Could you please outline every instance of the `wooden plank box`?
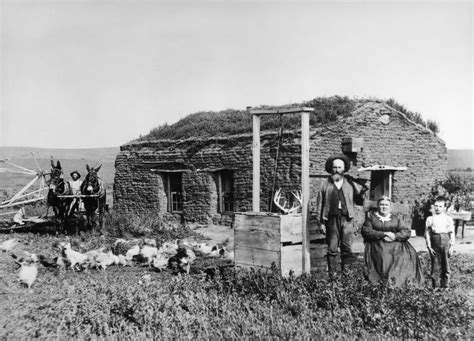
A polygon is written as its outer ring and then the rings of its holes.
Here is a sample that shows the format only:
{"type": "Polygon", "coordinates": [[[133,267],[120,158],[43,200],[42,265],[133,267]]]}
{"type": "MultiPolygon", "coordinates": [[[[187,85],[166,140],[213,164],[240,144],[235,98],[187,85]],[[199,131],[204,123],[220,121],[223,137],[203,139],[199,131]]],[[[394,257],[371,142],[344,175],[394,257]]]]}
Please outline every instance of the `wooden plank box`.
{"type": "Polygon", "coordinates": [[[236,266],[246,268],[254,267],[259,268],[271,268],[273,264],[278,270],[279,268],[284,276],[289,275],[291,270],[295,276],[302,274],[302,259],[303,255],[302,248],[302,214],[283,215],[268,213],[247,212],[249,213],[235,213],[234,235],[235,251],[234,257],[236,266]]]}

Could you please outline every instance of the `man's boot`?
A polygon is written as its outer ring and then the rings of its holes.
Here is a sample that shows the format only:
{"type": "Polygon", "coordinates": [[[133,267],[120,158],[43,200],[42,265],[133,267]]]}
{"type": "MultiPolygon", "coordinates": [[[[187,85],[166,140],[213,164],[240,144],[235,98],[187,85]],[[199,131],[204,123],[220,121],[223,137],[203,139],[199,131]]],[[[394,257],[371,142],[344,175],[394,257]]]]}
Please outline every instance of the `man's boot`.
{"type": "Polygon", "coordinates": [[[448,288],[449,286],[449,278],[441,278],[441,288],[448,288]]]}

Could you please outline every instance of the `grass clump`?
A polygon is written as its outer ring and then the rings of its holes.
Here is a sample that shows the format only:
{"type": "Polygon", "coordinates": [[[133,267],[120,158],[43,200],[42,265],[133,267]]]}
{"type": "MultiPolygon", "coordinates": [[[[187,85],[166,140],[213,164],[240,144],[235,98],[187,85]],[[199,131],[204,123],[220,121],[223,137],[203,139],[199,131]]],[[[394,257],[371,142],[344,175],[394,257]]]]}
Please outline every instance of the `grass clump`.
{"type": "Polygon", "coordinates": [[[122,213],[112,212],[105,215],[105,224],[104,228],[101,232],[107,237],[122,238],[140,238],[142,237],[153,238],[159,241],[167,241],[186,238],[192,236],[198,236],[186,225],[178,224],[174,221],[168,221],[159,215],[153,214],[133,215],[122,213]]]}
{"type": "MultiPolygon", "coordinates": [[[[219,112],[200,112],[191,114],[171,125],[166,124],[152,129],[147,135],[140,137],[134,141],[147,141],[159,139],[166,139],[179,140],[197,136],[204,137],[213,137],[252,133],[252,117],[246,110],[227,109],[219,112]]],[[[407,116],[411,120],[426,127],[435,133],[439,132],[438,124],[432,120],[425,121],[420,113],[411,111],[391,98],[387,100],[373,99],[352,99],[346,96],[332,96],[330,97],[318,97],[302,103],[297,103],[280,106],[260,106],[254,109],[284,109],[299,106],[312,107],[315,111],[310,116],[310,124],[314,126],[334,122],[339,117],[349,117],[358,103],[373,102],[384,103],[407,116]]],[[[261,131],[276,131],[281,125],[286,129],[299,129],[301,125],[300,115],[285,115],[281,117],[277,115],[262,116],[261,125],[261,131]]]]}
{"type": "Polygon", "coordinates": [[[276,271],[235,271],[231,268],[223,268],[211,279],[200,273],[190,276],[173,276],[167,273],[156,273],[143,268],[131,268],[75,273],[69,272],[54,276],[47,272],[42,275],[42,281],[28,301],[21,300],[21,295],[12,295],[1,309],[5,318],[0,318],[3,337],[67,337],[94,338],[98,337],[197,338],[248,338],[273,337],[289,339],[302,338],[361,338],[384,337],[415,338],[440,338],[447,339],[465,337],[471,333],[469,303],[463,292],[468,284],[459,279],[469,276],[467,265],[473,258],[457,256],[454,260],[457,272],[453,288],[445,291],[411,287],[403,289],[391,288],[384,283],[373,285],[364,280],[362,263],[357,264],[350,272],[330,279],[315,276],[283,277],[276,271]],[[147,281],[143,274],[151,276],[147,281]]]}

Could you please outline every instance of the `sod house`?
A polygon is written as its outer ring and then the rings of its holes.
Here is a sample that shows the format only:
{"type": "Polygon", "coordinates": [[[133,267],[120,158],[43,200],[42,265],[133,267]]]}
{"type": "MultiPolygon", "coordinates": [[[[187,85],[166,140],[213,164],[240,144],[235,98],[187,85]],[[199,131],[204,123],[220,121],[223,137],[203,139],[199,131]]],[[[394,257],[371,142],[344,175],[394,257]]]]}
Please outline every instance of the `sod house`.
{"type": "MultiPolygon", "coordinates": [[[[244,131],[230,132],[215,130],[215,135],[197,133],[165,139],[139,140],[121,146],[115,163],[114,200],[114,209],[121,213],[155,214],[167,219],[185,222],[231,224],[234,212],[252,211],[252,142],[251,115],[245,111],[235,112],[235,127],[245,126],[244,131]]],[[[365,179],[370,189],[367,194],[367,199],[374,200],[382,194],[391,196],[394,201],[410,205],[428,194],[435,180],[443,178],[447,168],[447,150],[444,142],[425,126],[414,122],[403,113],[394,109],[384,101],[352,101],[343,113],[339,112],[324,123],[317,117],[312,117],[310,127],[310,215],[315,216],[316,199],[321,181],[327,174],[323,168],[328,155],[344,152],[352,161],[349,174],[355,178],[365,179]]],[[[270,129],[266,129],[262,120],[261,147],[260,208],[262,212],[277,211],[271,199],[275,191],[280,188],[290,197],[290,191],[300,189],[301,162],[300,129],[298,121],[285,121],[276,117],[270,129]]],[[[184,123],[186,127],[201,123],[190,119],[184,123]]],[[[213,124],[219,121],[220,113],[216,113],[213,124]]]]}

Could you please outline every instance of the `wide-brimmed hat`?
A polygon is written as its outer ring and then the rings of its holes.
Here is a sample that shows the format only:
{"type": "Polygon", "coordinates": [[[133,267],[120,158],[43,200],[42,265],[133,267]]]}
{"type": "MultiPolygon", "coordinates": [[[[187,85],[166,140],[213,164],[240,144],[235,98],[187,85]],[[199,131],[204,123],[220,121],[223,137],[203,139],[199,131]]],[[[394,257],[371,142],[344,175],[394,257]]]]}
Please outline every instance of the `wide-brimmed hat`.
{"type": "Polygon", "coordinates": [[[73,174],[77,174],[79,179],[81,176],[81,174],[76,170],[75,170],[71,172],[70,175],[72,178],[73,174]]]}
{"type": "Polygon", "coordinates": [[[332,154],[327,160],[325,165],[325,169],[328,173],[332,173],[332,165],[334,160],[339,159],[343,161],[344,163],[344,172],[345,172],[349,171],[350,167],[350,160],[343,154],[332,154]]]}

